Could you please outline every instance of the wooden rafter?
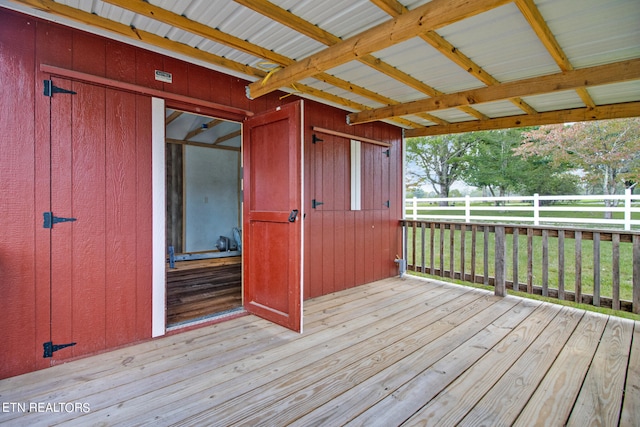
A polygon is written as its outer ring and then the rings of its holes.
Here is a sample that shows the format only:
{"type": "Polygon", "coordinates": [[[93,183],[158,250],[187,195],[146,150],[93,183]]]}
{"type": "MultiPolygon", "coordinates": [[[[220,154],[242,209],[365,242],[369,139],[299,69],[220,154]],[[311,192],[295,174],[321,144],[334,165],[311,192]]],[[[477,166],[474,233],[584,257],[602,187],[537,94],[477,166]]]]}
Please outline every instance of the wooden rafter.
{"type": "Polygon", "coordinates": [[[495,101],[514,96],[521,97],[556,92],[625,81],[640,79],[640,59],[620,62],[527,79],[488,87],[449,94],[438,97],[424,99],[403,104],[355,113],[349,115],[349,122],[353,124],[366,122],[428,111],[442,110],[455,107],[495,101]]]}
{"type": "MultiPolygon", "coordinates": [[[[445,56],[479,80],[489,86],[501,83],[482,68],[436,32],[431,30],[424,33],[420,34],[421,38],[445,56]]],[[[394,18],[408,12],[409,10],[397,0],[369,0],[394,18]]],[[[535,110],[520,98],[511,98],[510,101],[519,108],[528,113],[536,113],[535,110]]],[[[484,115],[471,107],[461,108],[461,110],[479,119],[485,119],[484,115]]],[[[443,93],[437,94],[430,94],[430,96],[438,96],[443,93]]]]}
{"type": "Polygon", "coordinates": [[[164,141],[168,144],[176,144],[183,145],[200,147],[207,148],[219,149],[238,152],[241,151],[240,147],[235,147],[220,145],[216,145],[209,143],[205,143],[190,141],[167,138],[164,141]]]}
{"type": "Polygon", "coordinates": [[[640,110],[640,102],[630,102],[594,107],[596,108],[585,107],[573,109],[532,114],[528,114],[478,121],[469,121],[440,126],[434,126],[418,129],[405,130],[405,137],[411,137],[428,136],[461,133],[476,131],[512,128],[573,122],[602,120],[620,118],[637,117],[640,110]]]}
{"type": "Polygon", "coordinates": [[[206,131],[207,130],[212,128],[224,122],[223,120],[215,119],[207,123],[206,123],[199,127],[188,132],[186,136],[185,135],[184,140],[189,140],[195,136],[206,131]]]}
{"type": "Polygon", "coordinates": [[[165,120],[165,125],[168,125],[182,115],[184,113],[181,111],[173,111],[165,120]]]}
{"type": "Polygon", "coordinates": [[[509,2],[511,0],[485,0],[474,2],[466,0],[434,0],[396,18],[381,24],[327,48],[317,53],[275,72],[268,81],[254,82],[248,86],[251,97],[258,97],[329,69],[409,39],[427,31],[437,29],[494,8],[509,2]]]}
{"type": "MultiPolygon", "coordinates": [[[[200,36],[207,39],[239,50],[274,63],[278,66],[286,66],[295,64],[294,60],[283,55],[228,34],[162,8],[141,0],[104,0],[105,2],[183,30],[200,36]]],[[[356,94],[384,104],[397,104],[398,102],[350,82],[345,81],[329,74],[322,72],[309,76],[356,94]]],[[[282,87],[287,87],[295,83],[296,90],[300,90],[296,81],[282,87]]]]}
{"type": "Polygon", "coordinates": [[[241,136],[242,132],[241,129],[239,129],[235,131],[225,135],[223,135],[217,138],[213,143],[214,145],[219,146],[219,144],[237,137],[241,136]]]}
{"type": "MultiPolygon", "coordinates": [[[[301,18],[294,14],[277,6],[266,0],[233,0],[236,2],[293,29],[294,30],[328,46],[332,46],[341,42],[342,39],[301,18]]],[[[429,96],[436,96],[442,94],[432,87],[386,63],[372,55],[365,55],[356,59],[357,60],[390,77],[429,96]]],[[[423,118],[439,124],[446,124],[447,122],[434,116],[423,114],[423,118]]],[[[397,102],[388,99],[388,104],[396,104],[397,102]]]]}
{"type": "MultiPolygon", "coordinates": [[[[539,11],[533,0],[516,0],[515,2],[519,9],[547,50],[561,69],[564,71],[570,71],[574,69],[560,45],[547,24],[544,18],[539,11]]],[[[595,103],[589,93],[585,88],[578,88],[576,91],[584,103],[589,107],[595,107],[595,103]]]]}

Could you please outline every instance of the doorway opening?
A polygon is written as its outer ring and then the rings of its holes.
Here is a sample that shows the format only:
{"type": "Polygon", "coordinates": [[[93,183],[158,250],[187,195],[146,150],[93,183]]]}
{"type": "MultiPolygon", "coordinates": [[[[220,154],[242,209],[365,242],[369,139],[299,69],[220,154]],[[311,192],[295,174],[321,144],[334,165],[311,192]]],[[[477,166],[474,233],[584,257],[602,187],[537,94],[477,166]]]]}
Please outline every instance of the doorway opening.
{"type": "Polygon", "coordinates": [[[173,329],[241,311],[242,307],[242,208],[241,153],[242,127],[239,123],[166,107],[165,111],[166,211],[166,329],[173,329]]]}

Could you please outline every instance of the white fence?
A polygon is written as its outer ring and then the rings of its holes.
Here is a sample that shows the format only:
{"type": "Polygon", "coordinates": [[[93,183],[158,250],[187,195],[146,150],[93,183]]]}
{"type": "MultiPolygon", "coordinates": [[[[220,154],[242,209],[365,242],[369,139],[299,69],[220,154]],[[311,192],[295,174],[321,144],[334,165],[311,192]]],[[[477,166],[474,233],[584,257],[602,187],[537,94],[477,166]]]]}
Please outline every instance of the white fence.
{"type": "Polygon", "coordinates": [[[468,223],[481,221],[526,223],[536,225],[555,225],[559,224],[599,226],[621,228],[627,230],[638,229],[640,225],[640,195],[632,195],[629,189],[622,195],[606,195],[588,196],[582,195],[552,196],[541,196],[537,194],[533,196],[495,197],[414,198],[405,200],[406,219],[419,220],[424,219],[441,221],[445,220],[462,221],[468,223]],[[611,219],[604,219],[606,211],[611,213],[611,219]],[[595,213],[593,217],[585,217],[585,212],[595,213]],[[573,206],[563,206],[562,202],[570,202],[573,206]],[[448,206],[440,206],[441,202],[447,202],[448,206]],[[609,201],[612,206],[605,206],[605,201],[609,201]],[[501,206],[495,206],[496,202],[501,202],[501,206]],[[576,212],[584,212],[576,216],[576,212]],[[575,206],[579,201],[579,207],[575,206]]]}

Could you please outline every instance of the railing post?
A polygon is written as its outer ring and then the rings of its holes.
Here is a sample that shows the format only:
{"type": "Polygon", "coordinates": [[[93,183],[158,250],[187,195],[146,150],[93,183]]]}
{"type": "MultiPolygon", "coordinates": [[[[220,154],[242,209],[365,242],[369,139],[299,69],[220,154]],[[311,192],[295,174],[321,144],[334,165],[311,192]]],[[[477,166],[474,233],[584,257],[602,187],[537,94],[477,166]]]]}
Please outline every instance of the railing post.
{"type": "Polygon", "coordinates": [[[466,223],[470,223],[471,221],[471,214],[470,197],[471,196],[467,195],[465,197],[465,221],[466,223]]]}
{"type": "Polygon", "coordinates": [[[634,234],[633,239],[633,259],[632,294],[632,311],[636,314],[640,314],[640,236],[634,234]]]}
{"type": "Polygon", "coordinates": [[[625,188],[625,195],[624,202],[625,200],[624,211],[624,230],[629,231],[631,230],[631,196],[632,190],[631,188],[627,188],[626,190],[625,188]]]}
{"type": "Polygon", "coordinates": [[[415,195],[413,198],[412,210],[413,212],[412,218],[413,220],[417,220],[418,218],[418,211],[417,213],[418,207],[417,198],[415,195]]]}
{"type": "Polygon", "coordinates": [[[540,223],[540,205],[539,194],[535,193],[533,197],[534,197],[533,202],[534,225],[538,226],[540,223]]]}
{"type": "Polygon", "coordinates": [[[495,269],[495,276],[494,291],[496,296],[506,296],[506,280],[505,243],[505,226],[495,226],[495,269]]]}

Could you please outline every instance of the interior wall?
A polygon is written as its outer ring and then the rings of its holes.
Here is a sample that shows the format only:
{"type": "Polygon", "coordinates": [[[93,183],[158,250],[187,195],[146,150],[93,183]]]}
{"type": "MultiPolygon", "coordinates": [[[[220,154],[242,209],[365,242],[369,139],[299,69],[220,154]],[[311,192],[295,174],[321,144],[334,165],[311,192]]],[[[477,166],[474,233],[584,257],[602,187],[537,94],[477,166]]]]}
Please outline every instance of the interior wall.
{"type": "Polygon", "coordinates": [[[239,199],[240,195],[238,191],[239,163],[239,152],[192,146],[185,146],[185,195],[186,231],[185,252],[210,251],[215,249],[215,244],[220,235],[233,239],[232,227],[242,228],[239,222],[239,199]]]}

